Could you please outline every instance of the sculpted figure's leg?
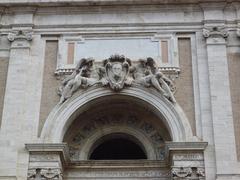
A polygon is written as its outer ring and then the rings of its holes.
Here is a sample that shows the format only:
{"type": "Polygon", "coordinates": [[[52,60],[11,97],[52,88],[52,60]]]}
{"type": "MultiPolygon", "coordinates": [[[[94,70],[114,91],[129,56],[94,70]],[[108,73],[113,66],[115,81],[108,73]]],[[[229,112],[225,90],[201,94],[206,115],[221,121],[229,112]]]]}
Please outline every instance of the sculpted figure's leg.
{"type": "Polygon", "coordinates": [[[82,77],[81,76],[77,76],[74,80],[73,78],[73,83],[72,87],[70,91],[70,96],[71,94],[70,98],[74,92],[82,85],[82,77]]]}
{"type": "Polygon", "coordinates": [[[73,80],[70,80],[65,86],[62,91],[62,94],[60,99],[60,103],[62,103],[67,99],[70,97],[71,97],[72,93],[71,95],[71,89],[73,85],[73,80]]]}
{"type": "Polygon", "coordinates": [[[159,81],[153,76],[151,78],[151,83],[159,92],[160,90],[160,94],[161,92],[165,97],[166,93],[164,90],[160,85],[159,81]]]}
{"type": "Polygon", "coordinates": [[[161,78],[161,83],[164,90],[167,94],[168,97],[167,97],[171,102],[175,103],[176,101],[175,97],[174,97],[172,92],[171,92],[170,88],[166,82],[162,79],[161,78]]]}

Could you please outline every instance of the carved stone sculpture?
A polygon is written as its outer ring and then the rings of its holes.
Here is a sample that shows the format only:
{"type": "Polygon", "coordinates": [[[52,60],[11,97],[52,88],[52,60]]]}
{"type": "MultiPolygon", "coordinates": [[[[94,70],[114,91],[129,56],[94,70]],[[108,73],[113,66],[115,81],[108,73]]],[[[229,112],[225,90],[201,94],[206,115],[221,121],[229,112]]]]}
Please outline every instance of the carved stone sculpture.
{"type": "Polygon", "coordinates": [[[81,88],[86,88],[98,84],[102,86],[109,86],[112,90],[117,91],[121,90],[126,86],[130,86],[134,84],[142,85],[142,86],[155,88],[160,93],[171,102],[175,103],[176,101],[174,97],[175,87],[172,81],[161,72],[157,66],[156,62],[151,58],[141,59],[133,66],[131,60],[123,56],[118,55],[114,55],[109,58],[103,61],[102,66],[97,67],[97,69],[94,65],[94,60],[90,58],[86,59],[85,58],[80,60],[72,74],[68,77],[63,80],[60,88],[59,89],[59,95],[61,96],[60,103],[63,103],[64,101],[72,96],[74,92],[81,88]]]}
{"type": "Polygon", "coordinates": [[[158,68],[155,61],[151,58],[147,58],[146,60],[142,59],[140,60],[140,64],[134,68],[135,73],[134,71],[135,82],[138,83],[139,83],[147,87],[153,86],[156,89],[168,99],[172,102],[175,103],[176,101],[173,95],[174,87],[173,89],[174,86],[171,80],[164,75],[158,68]]]}
{"type": "Polygon", "coordinates": [[[105,85],[109,84],[111,89],[115,90],[113,91],[118,91],[122,89],[126,83],[126,85],[131,85],[132,80],[133,79],[129,77],[129,73],[131,64],[131,61],[123,56],[115,55],[104,61],[104,65],[106,72],[106,81],[105,85]]]}
{"type": "Polygon", "coordinates": [[[85,88],[89,86],[91,86],[99,82],[98,79],[92,78],[91,79],[92,68],[94,60],[90,58],[86,59],[84,58],[80,60],[75,69],[75,70],[70,76],[63,80],[62,85],[59,89],[59,93],[61,96],[60,103],[64,102],[64,101],[72,96],[72,94],[80,88],[85,88]]]}

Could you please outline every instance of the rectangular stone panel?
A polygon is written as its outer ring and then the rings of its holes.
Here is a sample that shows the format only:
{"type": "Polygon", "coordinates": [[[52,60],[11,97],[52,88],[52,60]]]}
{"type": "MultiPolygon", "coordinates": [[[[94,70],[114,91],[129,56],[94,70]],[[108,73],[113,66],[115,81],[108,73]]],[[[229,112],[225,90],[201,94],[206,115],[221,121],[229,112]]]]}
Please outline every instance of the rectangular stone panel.
{"type": "Polygon", "coordinates": [[[57,41],[47,41],[46,43],[45,54],[44,69],[43,80],[42,93],[40,110],[39,123],[38,135],[40,135],[42,129],[46,119],[48,115],[53,108],[58,102],[59,101],[59,97],[57,94],[57,89],[59,86],[59,82],[56,78],[54,74],[54,72],[56,68],[57,63],[58,43],[57,41]]]}
{"type": "Polygon", "coordinates": [[[4,99],[5,94],[6,82],[7,78],[8,66],[9,62],[8,58],[1,58],[0,56],[0,126],[1,128],[2,116],[3,109],[4,99]]]}
{"type": "Polygon", "coordinates": [[[78,42],[76,48],[76,56],[77,60],[87,57],[92,57],[97,60],[101,60],[109,58],[112,55],[117,54],[124,55],[129,58],[133,60],[136,60],[140,58],[152,57],[155,59],[159,59],[160,56],[159,51],[159,41],[154,41],[153,42],[151,38],[118,38],[114,37],[116,38],[96,39],[86,39],[82,42],[78,42]]]}
{"type": "Polygon", "coordinates": [[[232,107],[234,123],[235,137],[236,141],[238,161],[240,161],[240,77],[240,53],[235,52],[237,53],[235,53],[228,53],[228,61],[229,73],[230,85],[231,95],[232,107]]]}
{"type": "Polygon", "coordinates": [[[191,43],[190,38],[180,38],[178,39],[179,57],[180,69],[181,71],[179,76],[180,77],[176,79],[176,84],[177,90],[175,95],[178,103],[184,111],[189,121],[192,128],[193,134],[196,135],[196,126],[195,117],[194,98],[193,83],[192,64],[192,60],[191,43]]]}
{"type": "Polygon", "coordinates": [[[74,64],[74,51],[75,53],[74,49],[75,43],[68,43],[68,51],[67,64],[74,64]]]}
{"type": "Polygon", "coordinates": [[[161,47],[162,57],[162,62],[164,63],[168,63],[168,41],[163,41],[162,39],[161,43],[161,47]]]}

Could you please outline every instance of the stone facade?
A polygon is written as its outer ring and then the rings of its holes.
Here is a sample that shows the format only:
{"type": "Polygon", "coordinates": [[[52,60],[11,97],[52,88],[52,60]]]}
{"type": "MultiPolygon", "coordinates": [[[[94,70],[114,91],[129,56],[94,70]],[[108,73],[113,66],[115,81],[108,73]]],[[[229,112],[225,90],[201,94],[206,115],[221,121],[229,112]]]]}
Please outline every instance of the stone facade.
{"type": "Polygon", "coordinates": [[[177,179],[236,180],[240,179],[240,143],[239,98],[240,38],[240,3],[236,0],[168,0],[164,1],[130,0],[24,0],[13,1],[9,0],[1,0],[0,6],[0,178],[5,180],[46,179],[70,180],[77,179],[177,179]],[[125,140],[137,146],[146,155],[143,159],[125,159],[97,160],[91,158],[96,149],[108,141],[118,139],[125,140]]]}

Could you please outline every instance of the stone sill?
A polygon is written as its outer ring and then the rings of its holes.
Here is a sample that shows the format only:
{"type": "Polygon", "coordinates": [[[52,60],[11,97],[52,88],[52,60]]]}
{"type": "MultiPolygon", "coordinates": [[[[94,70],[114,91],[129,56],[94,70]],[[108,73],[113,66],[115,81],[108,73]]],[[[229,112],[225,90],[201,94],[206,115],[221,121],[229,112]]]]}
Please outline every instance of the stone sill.
{"type": "Polygon", "coordinates": [[[17,6],[26,5],[33,6],[31,5],[44,6],[63,6],[80,5],[87,6],[106,5],[147,5],[166,4],[194,4],[203,3],[218,2],[216,3],[225,2],[231,2],[236,1],[237,3],[237,0],[0,0],[0,5],[7,6],[17,6]]]}
{"type": "Polygon", "coordinates": [[[69,163],[69,167],[71,168],[90,169],[88,168],[95,169],[104,169],[102,168],[111,169],[128,169],[135,168],[139,169],[144,168],[144,169],[149,168],[161,168],[168,167],[168,163],[166,161],[156,160],[86,160],[82,161],[73,161],[69,163]]]}

